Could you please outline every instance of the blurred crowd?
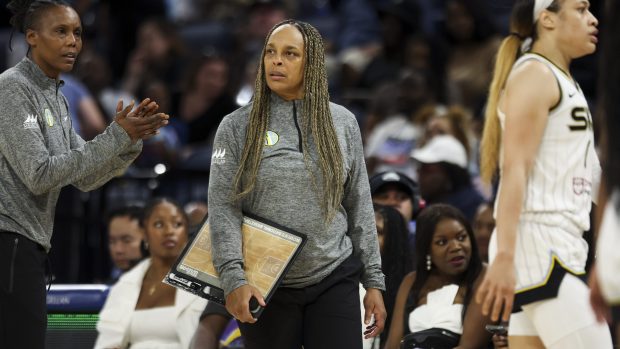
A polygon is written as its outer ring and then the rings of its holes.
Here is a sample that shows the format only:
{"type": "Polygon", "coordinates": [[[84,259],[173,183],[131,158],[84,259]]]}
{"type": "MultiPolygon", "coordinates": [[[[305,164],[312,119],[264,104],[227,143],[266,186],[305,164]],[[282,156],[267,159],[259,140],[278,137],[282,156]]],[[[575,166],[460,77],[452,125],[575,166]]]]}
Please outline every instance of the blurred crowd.
{"type": "MultiPolygon", "coordinates": [[[[412,207],[403,209],[407,223],[414,226],[412,214],[423,204],[447,203],[459,208],[471,224],[489,230],[491,189],[483,186],[478,178],[478,151],[484,104],[492,73],[493,60],[501,38],[506,34],[512,1],[470,0],[147,0],[122,1],[104,0],[69,0],[82,19],[84,30],[84,48],[71,75],[64,75],[63,93],[68,97],[75,128],[84,139],[91,139],[111,123],[118,98],[128,101],[150,97],[159,102],[160,110],[171,115],[171,122],[159,135],[146,143],[143,153],[125,175],[90,193],[82,193],[72,188],[63,189],[58,207],[51,260],[57,283],[107,281],[114,269],[108,256],[107,213],[129,205],[142,205],[152,197],[167,196],[179,202],[189,216],[190,228],[195,229],[208,211],[206,203],[212,139],[222,117],[250,101],[263,41],[271,26],[288,17],[307,21],[319,29],[326,44],[331,99],[355,112],[362,132],[369,174],[398,172],[398,176],[408,177],[405,193],[383,191],[380,203],[398,208],[409,197],[412,207]],[[477,215],[486,217],[486,221],[473,223],[477,215]]],[[[28,47],[19,33],[10,33],[7,10],[2,6],[0,40],[5,51],[0,57],[2,71],[19,61],[28,47]]],[[[596,55],[575,61],[572,70],[594,109],[596,105],[596,55]]],[[[600,1],[591,1],[593,14],[600,13],[600,1]]]]}

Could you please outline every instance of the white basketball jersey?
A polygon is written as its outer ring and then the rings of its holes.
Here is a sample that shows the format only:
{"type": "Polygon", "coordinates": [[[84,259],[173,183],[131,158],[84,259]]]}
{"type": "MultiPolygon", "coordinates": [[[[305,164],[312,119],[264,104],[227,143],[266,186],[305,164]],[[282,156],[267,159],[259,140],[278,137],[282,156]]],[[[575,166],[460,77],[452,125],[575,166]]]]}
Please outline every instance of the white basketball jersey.
{"type": "MultiPolygon", "coordinates": [[[[595,148],[591,116],[586,99],[578,85],[560,69],[544,57],[536,54],[528,53],[519,58],[515,63],[513,68],[528,60],[537,60],[548,66],[555,76],[560,89],[560,101],[549,113],[547,123],[537,155],[527,182],[521,217],[522,220],[556,226],[576,235],[589,229],[589,215],[593,196],[600,180],[601,169],[595,148]]],[[[502,131],[505,126],[505,115],[500,110],[499,115],[502,131]]],[[[500,166],[503,158],[503,148],[500,152],[500,166]]]]}

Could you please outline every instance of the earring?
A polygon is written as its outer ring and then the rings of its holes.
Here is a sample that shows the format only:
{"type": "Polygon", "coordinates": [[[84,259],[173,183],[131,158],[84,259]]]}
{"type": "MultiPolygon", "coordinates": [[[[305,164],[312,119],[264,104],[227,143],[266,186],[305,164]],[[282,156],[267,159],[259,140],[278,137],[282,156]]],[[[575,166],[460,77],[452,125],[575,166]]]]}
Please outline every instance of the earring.
{"type": "Polygon", "coordinates": [[[428,254],[427,253],[426,260],[426,268],[429,272],[431,269],[431,264],[432,266],[431,260],[431,256],[428,254]]]}

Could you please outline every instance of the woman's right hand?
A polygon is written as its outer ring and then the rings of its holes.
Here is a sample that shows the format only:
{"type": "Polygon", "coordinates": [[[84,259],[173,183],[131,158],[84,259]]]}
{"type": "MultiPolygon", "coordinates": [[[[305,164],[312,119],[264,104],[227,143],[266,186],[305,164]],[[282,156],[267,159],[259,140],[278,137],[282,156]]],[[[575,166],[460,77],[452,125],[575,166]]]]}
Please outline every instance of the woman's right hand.
{"type": "Polygon", "coordinates": [[[490,319],[494,322],[498,321],[501,315],[503,321],[508,321],[512,311],[516,281],[514,266],[514,260],[512,257],[499,253],[490,266],[480,286],[476,295],[476,302],[482,305],[482,311],[483,315],[487,316],[491,314],[490,319]]]}
{"type": "Polygon", "coordinates": [[[169,116],[164,113],[155,113],[159,107],[155,102],[150,101],[147,97],[133,111],[134,102],[132,101],[127,107],[123,108],[123,103],[121,99],[117,104],[115,120],[127,133],[133,143],[140,139],[147,139],[157,134],[159,129],[168,123],[169,116]]]}
{"type": "Polygon", "coordinates": [[[246,284],[235,289],[226,296],[226,309],[231,315],[241,322],[246,323],[255,323],[257,320],[253,318],[252,314],[250,313],[249,304],[251,297],[254,297],[262,307],[267,306],[260,292],[253,286],[246,284]]]}

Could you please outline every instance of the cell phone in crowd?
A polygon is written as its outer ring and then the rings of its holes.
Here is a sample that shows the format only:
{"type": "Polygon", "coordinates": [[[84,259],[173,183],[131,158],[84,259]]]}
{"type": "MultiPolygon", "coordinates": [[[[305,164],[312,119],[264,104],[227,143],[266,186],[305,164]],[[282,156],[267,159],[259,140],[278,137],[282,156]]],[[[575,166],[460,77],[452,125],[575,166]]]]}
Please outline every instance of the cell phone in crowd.
{"type": "Polygon", "coordinates": [[[485,328],[487,331],[493,334],[503,335],[507,335],[508,329],[508,327],[504,325],[486,325],[485,328]]]}

